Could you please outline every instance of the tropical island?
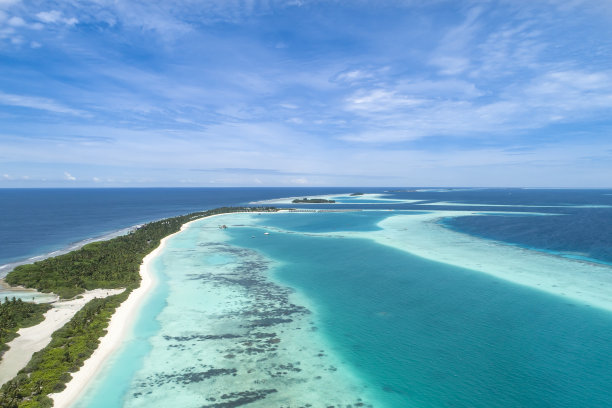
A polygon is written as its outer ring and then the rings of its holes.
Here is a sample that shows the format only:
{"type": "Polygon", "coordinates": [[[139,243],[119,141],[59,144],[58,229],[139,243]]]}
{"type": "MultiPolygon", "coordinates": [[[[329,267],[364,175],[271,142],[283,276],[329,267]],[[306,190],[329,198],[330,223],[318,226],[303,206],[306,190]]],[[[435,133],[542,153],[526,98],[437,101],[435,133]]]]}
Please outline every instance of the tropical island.
{"type": "MultiPolygon", "coordinates": [[[[202,218],[225,213],[277,211],[273,208],[225,207],[216,209],[169,218],[149,223],[127,234],[106,241],[94,242],[72,252],[26,265],[17,267],[4,278],[7,283],[57,294],[61,299],[78,298],[83,294],[96,289],[116,289],[109,296],[88,301],[67,324],[52,334],[50,343],[40,351],[34,353],[31,359],[18,375],[0,387],[0,407],[51,407],[54,403],[48,395],[63,390],[72,378],[71,373],[77,372],[98,347],[114,312],[141,283],[140,269],[145,256],[157,248],[164,238],[179,231],[184,224],[202,218]]],[[[3,324],[0,333],[0,349],[6,350],[8,341],[14,338],[19,327],[31,326],[43,320],[43,313],[50,308],[46,305],[31,305],[24,302],[7,299],[0,307],[3,324]]]]}
{"type": "Polygon", "coordinates": [[[0,301],[0,359],[8,347],[6,344],[17,336],[17,332],[20,328],[33,326],[41,322],[44,314],[51,306],[47,304],[40,304],[25,302],[14,297],[11,299],[6,298],[0,301]]]}
{"type": "Polygon", "coordinates": [[[294,203],[301,203],[314,204],[331,203],[335,203],[335,200],[331,200],[319,198],[311,198],[313,199],[306,198],[302,198],[300,199],[295,199],[291,202],[294,203]]]}
{"type": "Polygon", "coordinates": [[[356,193],[352,193],[348,196],[361,196],[365,194],[361,192],[354,192],[356,193]]]}

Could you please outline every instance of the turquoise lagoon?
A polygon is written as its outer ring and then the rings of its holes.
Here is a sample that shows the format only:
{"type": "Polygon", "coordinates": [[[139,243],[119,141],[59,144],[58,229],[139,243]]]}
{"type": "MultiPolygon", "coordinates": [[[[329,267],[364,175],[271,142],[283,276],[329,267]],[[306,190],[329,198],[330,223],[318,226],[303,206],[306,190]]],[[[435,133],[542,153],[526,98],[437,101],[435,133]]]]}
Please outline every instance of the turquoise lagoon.
{"type": "MultiPolygon", "coordinates": [[[[362,211],[338,213],[233,214],[198,221],[172,239],[153,265],[160,283],[143,307],[131,336],[75,407],[150,406],[213,407],[328,407],[612,407],[612,312],[548,289],[537,287],[537,275],[520,285],[481,271],[435,261],[436,248],[429,248],[429,259],[412,254],[398,240],[428,242],[422,228],[393,228],[392,217],[400,212],[362,211]],[[227,224],[228,230],[219,229],[218,224],[227,224]],[[385,245],[385,236],[395,244],[385,245]]],[[[477,247],[486,270],[498,257],[518,255],[499,245],[477,247]]],[[[556,258],[554,266],[590,268],[588,263],[556,258]]],[[[456,244],[454,256],[470,255],[468,245],[456,244]]],[[[527,253],[515,262],[542,262],[527,253]]],[[[404,217],[423,217],[424,212],[401,212],[404,217]]],[[[552,272],[545,271],[543,280],[550,282],[552,272]]],[[[452,234],[447,246],[456,241],[452,234]]]]}

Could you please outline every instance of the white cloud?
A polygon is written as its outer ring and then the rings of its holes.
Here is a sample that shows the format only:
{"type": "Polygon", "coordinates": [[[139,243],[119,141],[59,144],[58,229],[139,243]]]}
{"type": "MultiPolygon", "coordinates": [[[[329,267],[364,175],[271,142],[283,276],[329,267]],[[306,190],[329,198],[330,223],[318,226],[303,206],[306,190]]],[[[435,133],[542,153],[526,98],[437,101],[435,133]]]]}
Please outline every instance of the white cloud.
{"type": "Polygon", "coordinates": [[[309,183],[308,179],[304,178],[295,178],[290,180],[292,184],[304,185],[309,183]]]}
{"type": "Polygon", "coordinates": [[[3,174],[3,179],[6,180],[12,180],[13,178],[8,174],[3,174]]]}
{"type": "Polygon", "coordinates": [[[26,26],[26,22],[20,17],[12,16],[14,17],[9,18],[7,22],[7,24],[13,27],[21,27],[26,26]]]}
{"type": "Polygon", "coordinates": [[[70,108],[47,98],[36,97],[3,93],[0,90],[0,105],[7,105],[42,110],[57,113],[67,114],[77,116],[90,116],[85,112],[70,108]]]}
{"type": "Polygon", "coordinates": [[[468,69],[471,63],[469,55],[471,47],[471,43],[480,27],[480,25],[477,21],[482,12],[481,8],[472,8],[467,14],[463,22],[459,25],[448,30],[443,37],[439,45],[432,55],[429,61],[430,64],[438,67],[440,75],[454,76],[462,73],[468,69]]]}
{"type": "Polygon", "coordinates": [[[519,71],[542,69],[542,64],[539,60],[541,52],[552,46],[546,43],[541,37],[538,21],[529,19],[518,24],[516,22],[503,25],[491,33],[478,44],[474,46],[474,52],[478,54],[477,58],[477,66],[472,69],[469,76],[476,77],[484,76],[493,78],[511,75],[519,71]]]}
{"type": "Polygon", "coordinates": [[[337,138],[351,142],[374,143],[394,143],[413,140],[430,136],[448,136],[476,138],[510,134],[514,131],[536,130],[557,123],[574,123],[591,118],[601,118],[612,106],[612,71],[597,71],[593,72],[574,70],[546,72],[522,83],[511,83],[494,94],[486,95],[469,82],[454,80],[431,81],[403,80],[384,89],[361,90],[349,97],[344,109],[353,116],[353,121],[360,130],[355,132],[345,131],[337,138]]]}
{"type": "Polygon", "coordinates": [[[37,13],[36,16],[41,22],[49,24],[64,24],[69,26],[74,25],[78,23],[77,19],[73,17],[69,18],[63,17],[62,11],[55,10],[51,10],[53,11],[41,12],[37,13]]]}
{"type": "Polygon", "coordinates": [[[350,82],[366,79],[372,78],[373,74],[370,72],[356,69],[358,70],[352,70],[340,73],[334,78],[339,81],[350,82]]]}
{"type": "Polygon", "coordinates": [[[45,12],[40,12],[36,14],[37,18],[41,21],[47,23],[54,23],[58,21],[61,17],[62,13],[58,11],[54,10],[53,11],[45,12]]]}
{"type": "Polygon", "coordinates": [[[471,99],[479,97],[485,94],[474,83],[463,80],[455,79],[451,79],[431,80],[419,78],[409,78],[398,81],[396,88],[398,92],[409,94],[428,99],[471,99]]]}
{"type": "Polygon", "coordinates": [[[66,180],[72,181],[76,181],[76,177],[72,176],[69,172],[64,172],[64,176],[66,180]]]}
{"type": "Polygon", "coordinates": [[[447,55],[439,55],[433,57],[430,61],[431,64],[439,67],[439,73],[443,75],[450,76],[454,76],[462,73],[467,70],[470,65],[470,60],[466,57],[447,55]]]}
{"type": "Polygon", "coordinates": [[[413,129],[401,129],[397,128],[393,129],[387,129],[381,128],[374,130],[366,131],[353,134],[350,133],[339,137],[339,139],[351,142],[376,143],[394,143],[418,139],[424,136],[425,132],[413,129]]]}
{"type": "Polygon", "coordinates": [[[379,89],[371,90],[359,90],[347,99],[346,109],[350,111],[363,111],[372,112],[393,110],[401,108],[409,108],[424,104],[424,100],[399,94],[395,90],[379,89]]]}

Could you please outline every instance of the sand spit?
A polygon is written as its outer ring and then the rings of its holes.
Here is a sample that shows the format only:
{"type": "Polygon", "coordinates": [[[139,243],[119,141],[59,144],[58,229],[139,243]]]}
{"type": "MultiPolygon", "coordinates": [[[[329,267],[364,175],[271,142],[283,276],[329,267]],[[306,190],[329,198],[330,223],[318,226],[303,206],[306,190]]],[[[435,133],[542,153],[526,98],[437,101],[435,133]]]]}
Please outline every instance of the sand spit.
{"type": "Polygon", "coordinates": [[[605,265],[570,259],[540,251],[520,247],[491,240],[482,239],[448,229],[437,222],[442,218],[472,215],[487,215],[483,212],[443,211],[436,211],[425,214],[397,215],[386,218],[378,224],[384,230],[371,233],[350,233],[346,234],[375,240],[380,243],[409,252],[421,257],[488,274],[504,280],[570,299],[580,304],[584,304],[612,311],[612,268],[605,265]]]}
{"type": "MultiPolygon", "coordinates": [[[[425,212],[399,211],[378,223],[380,231],[357,232],[353,231],[339,231],[331,233],[310,233],[310,235],[354,237],[374,240],[381,244],[408,252],[420,257],[488,274],[497,278],[569,299],[577,303],[612,311],[612,267],[602,264],[568,258],[554,254],[491,240],[476,237],[449,229],[438,223],[441,219],[450,217],[516,214],[516,212],[488,211],[434,211],[425,212]]],[[[520,215],[547,216],[554,216],[559,214],[528,212],[521,212],[520,215]]]]}
{"type": "Polygon", "coordinates": [[[78,298],[64,301],[57,301],[53,303],[53,308],[45,313],[45,319],[37,325],[27,328],[23,328],[18,331],[19,336],[8,344],[10,348],[4,355],[0,363],[0,386],[17,375],[18,371],[25,367],[34,353],[42,349],[50,343],[52,333],[64,326],[82,307],[92,299],[105,297],[120,293],[125,289],[95,289],[97,290],[87,291],[78,298]]]}

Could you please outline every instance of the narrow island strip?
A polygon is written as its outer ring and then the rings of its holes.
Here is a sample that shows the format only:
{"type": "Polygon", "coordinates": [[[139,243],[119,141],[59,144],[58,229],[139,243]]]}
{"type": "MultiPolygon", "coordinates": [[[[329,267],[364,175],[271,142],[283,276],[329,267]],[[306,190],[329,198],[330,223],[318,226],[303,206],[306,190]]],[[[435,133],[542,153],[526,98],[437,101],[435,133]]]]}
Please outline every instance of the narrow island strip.
{"type": "MultiPolygon", "coordinates": [[[[89,383],[100,371],[105,361],[121,344],[126,337],[143,301],[156,284],[154,275],[151,270],[151,262],[164,248],[168,239],[176,234],[176,232],[162,239],[160,245],[145,257],[140,268],[141,283],[139,287],[132,291],[127,300],[120,305],[112,316],[108,325],[106,335],[101,338],[99,346],[76,373],[72,374],[72,379],[66,384],[66,388],[61,392],[48,395],[54,402],[53,406],[60,408],[68,407],[75,402],[84,391],[89,383]]],[[[180,231],[184,229],[192,221],[183,225],[180,231]]]]}
{"type": "Polygon", "coordinates": [[[18,336],[7,344],[9,348],[3,355],[0,361],[0,385],[5,383],[17,375],[20,369],[24,368],[34,353],[41,350],[51,342],[53,333],[64,325],[87,303],[92,299],[114,295],[122,292],[125,289],[97,289],[87,292],[71,300],[54,302],[53,306],[44,315],[44,320],[38,324],[28,327],[22,328],[17,332],[18,336]]]}
{"type": "MultiPolygon", "coordinates": [[[[8,284],[37,289],[42,292],[54,292],[64,299],[69,299],[95,289],[122,289],[121,293],[89,301],[62,327],[51,335],[51,342],[41,350],[35,353],[27,364],[19,373],[0,388],[0,406],[7,407],[50,407],[54,402],[49,395],[60,393],[97,349],[101,339],[110,332],[114,333],[108,343],[93,361],[77,383],[58,402],[68,404],[77,397],[89,379],[95,376],[105,358],[112,353],[131,321],[131,317],[124,323],[119,316],[112,328],[108,326],[114,313],[141,285],[141,280],[150,278],[149,273],[141,274],[141,266],[146,256],[161,245],[164,238],[179,231],[185,223],[202,218],[221,214],[237,212],[277,211],[273,208],[223,207],[216,209],[179,216],[149,223],[126,235],[89,244],[73,252],[15,268],[5,279],[8,284]]],[[[123,310],[121,316],[132,316],[153,282],[145,281],[144,286],[123,310]]],[[[148,271],[148,262],[143,271],[148,271]]]]}

